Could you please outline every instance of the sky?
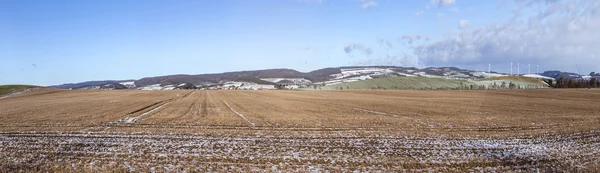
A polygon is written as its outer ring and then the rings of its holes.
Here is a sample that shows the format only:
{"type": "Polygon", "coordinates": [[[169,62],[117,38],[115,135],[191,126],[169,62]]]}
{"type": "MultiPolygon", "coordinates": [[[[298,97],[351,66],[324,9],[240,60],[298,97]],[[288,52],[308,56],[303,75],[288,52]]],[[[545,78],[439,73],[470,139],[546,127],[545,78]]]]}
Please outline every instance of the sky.
{"type": "Polygon", "coordinates": [[[578,72],[578,64],[583,74],[600,70],[600,52],[600,1],[590,0],[332,0],[221,0],[217,1],[199,0],[164,1],[160,0],[27,0],[1,0],[0,5],[0,84],[31,84],[43,86],[97,80],[118,80],[177,74],[196,74],[277,68],[288,68],[306,72],[322,68],[359,65],[388,65],[420,67],[451,66],[475,70],[487,70],[490,63],[493,71],[510,72],[510,62],[521,64],[521,72],[526,72],[528,63],[540,71],[555,70],[578,72]]]}

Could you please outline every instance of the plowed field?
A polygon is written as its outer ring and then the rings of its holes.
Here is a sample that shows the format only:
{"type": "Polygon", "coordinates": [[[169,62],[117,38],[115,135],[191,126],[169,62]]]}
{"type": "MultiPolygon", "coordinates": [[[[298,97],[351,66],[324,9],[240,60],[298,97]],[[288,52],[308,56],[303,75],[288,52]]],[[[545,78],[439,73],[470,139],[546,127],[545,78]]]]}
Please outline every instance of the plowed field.
{"type": "Polygon", "coordinates": [[[186,90],[174,91],[86,91],[42,89],[0,99],[0,172],[61,172],[68,171],[87,172],[110,171],[161,172],[165,171],[236,172],[270,171],[293,172],[322,171],[376,171],[388,172],[411,171],[458,172],[491,172],[495,171],[528,172],[542,171],[597,172],[600,168],[600,90],[579,89],[567,90],[556,89],[496,91],[221,91],[186,90]]]}

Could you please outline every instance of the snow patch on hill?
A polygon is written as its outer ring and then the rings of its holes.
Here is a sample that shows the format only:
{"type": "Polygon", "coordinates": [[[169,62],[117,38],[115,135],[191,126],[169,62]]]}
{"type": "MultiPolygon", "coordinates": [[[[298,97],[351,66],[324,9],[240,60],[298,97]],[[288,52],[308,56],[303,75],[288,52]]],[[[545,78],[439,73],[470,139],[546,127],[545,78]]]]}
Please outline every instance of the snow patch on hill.
{"type": "Polygon", "coordinates": [[[349,78],[356,76],[375,75],[380,75],[394,73],[394,71],[390,69],[386,68],[351,68],[347,69],[341,69],[341,73],[330,75],[336,80],[344,79],[349,78]]]}
{"type": "Polygon", "coordinates": [[[482,77],[485,78],[495,77],[508,76],[508,75],[496,73],[492,72],[493,73],[485,72],[474,72],[473,75],[476,76],[482,77]]]}
{"type": "Polygon", "coordinates": [[[160,86],[160,84],[153,84],[155,85],[151,85],[143,87],[137,88],[140,90],[172,90],[176,88],[175,86],[171,85],[160,86]]]}
{"type": "Polygon", "coordinates": [[[521,76],[527,77],[539,79],[547,79],[554,80],[554,78],[544,76],[536,74],[526,74],[521,76]]]}
{"type": "Polygon", "coordinates": [[[470,80],[493,77],[506,76],[505,74],[473,71],[449,67],[432,67],[423,69],[396,67],[385,68],[369,67],[363,68],[345,68],[341,69],[341,73],[333,74],[331,75],[332,79],[327,81],[316,83],[320,85],[331,85],[343,83],[352,82],[363,80],[367,80],[375,78],[394,76],[419,77],[440,78],[459,80],[470,80]]]}
{"type": "Polygon", "coordinates": [[[307,85],[312,84],[312,81],[308,80],[309,79],[299,78],[259,78],[262,80],[274,83],[278,83],[285,80],[290,81],[297,85],[307,85]]]}
{"type": "Polygon", "coordinates": [[[118,83],[128,88],[135,88],[135,86],[136,88],[135,81],[130,81],[128,82],[122,82],[118,83]]]}

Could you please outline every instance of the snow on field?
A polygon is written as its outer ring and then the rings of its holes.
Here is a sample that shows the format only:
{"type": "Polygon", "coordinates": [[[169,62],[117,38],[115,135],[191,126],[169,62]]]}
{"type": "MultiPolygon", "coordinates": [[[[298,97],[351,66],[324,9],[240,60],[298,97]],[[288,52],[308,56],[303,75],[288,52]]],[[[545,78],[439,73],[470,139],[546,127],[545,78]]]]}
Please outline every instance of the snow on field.
{"type": "Polygon", "coordinates": [[[143,87],[137,88],[140,90],[174,90],[176,87],[172,85],[159,86],[161,85],[159,84],[153,84],[155,85],[150,85],[143,87]]]}
{"type": "Polygon", "coordinates": [[[244,120],[252,126],[254,127],[255,125],[256,124],[252,122],[248,119],[242,114],[233,109],[226,101],[223,101],[228,108],[234,113],[238,115],[238,116],[244,120]]]}
{"type": "Polygon", "coordinates": [[[270,90],[274,90],[277,88],[273,85],[266,85],[256,84],[252,84],[250,85],[246,85],[239,87],[239,89],[246,90],[259,90],[263,89],[270,90]]]}
{"type": "Polygon", "coordinates": [[[472,77],[467,74],[455,71],[452,71],[444,73],[444,76],[452,78],[463,79],[472,77]]]}
{"type": "Polygon", "coordinates": [[[398,74],[408,76],[413,76],[409,74],[403,74],[397,73],[391,69],[387,68],[344,68],[346,69],[341,69],[341,73],[329,75],[334,78],[332,80],[326,81],[317,83],[317,84],[332,85],[342,83],[350,82],[354,82],[362,80],[366,80],[373,79],[373,76],[385,75],[390,74],[398,74]]]}
{"type": "Polygon", "coordinates": [[[425,73],[427,72],[418,72],[413,74],[415,74],[415,75],[424,77],[435,78],[443,78],[445,77],[434,75],[430,75],[425,73]]]}
{"type": "Polygon", "coordinates": [[[484,78],[495,77],[508,76],[508,75],[496,73],[491,73],[480,71],[478,72],[474,72],[473,75],[476,76],[482,77],[484,78]]]}
{"type": "Polygon", "coordinates": [[[136,87],[135,82],[136,81],[131,81],[127,82],[121,82],[120,84],[128,88],[135,88],[136,87]]]}
{"type": "Polygon", "coordinates": [[[174,90],[176,87],[172,85],[167,85],[163,86],[162,90],[174,90]]]}
{"type": "Polygon", "coordinates": [[[416,77],[416,75],[405,73],[400,72],[396,72],[396,74],[403,76],[412,77],[416,77]]]}
{"type": "Polygon", "coordinates": [[[323,82],[317,83],[320,84],[329,85],[333,85],[343,83],[354,82],[364,80],[374,79],[371,76],[367,75],[362,75],[364,76],[359,76],[353,77],[342,79],[336,79],[323,82]]]}
{"type": "Polygon", "coordinates": [[[227,82],[223,84],[223,87],[227,88],[230,87],[240,87],[244,85],[253,85],[257,83],[245,82],[241,82],[229,81],[231,82],[227,82]]]}
{"type": "Polygon", "coordinates": [[[347,68],[345,69],[341,69],[341,73],[330,75],[336,79],[342,79],[347,78],[353,76],[375,75],[389,74],[394,72],[393,70],[386,68],[347,68]]]}
{"type": "Polygon", "coordinates": [[[162,90],[163,87],[160,86],[160,84],[156,84],[152,85],[150,85],[143,87],[138,88],[141,90],[162,90]]]}
{"type": "Polygon", "coordinates": [[[123,121],[127,124],[131,124],[136,122],[144,116],[145,116],[155,111],[160,109],[165,106],[169,104],[167,103],[164,104],[159,106],[153,109],[152,109],[149,111],[143,113],[138,116],[129,118],[127,118],[123,121]]]}
{"type": "Polygon", "coordinates": [[[527,77],[539,79],[547,79],[554,80],[554,78],[544,76],[536,74],[526,74],[521,76],[527,77]]]}
{"type": "Polygon", "coordinates": [[[307,85],[312,83],[311,81],[303,78],[259,78],[262,80],[274,83],[277,83],[284,80],[288,80],[293,82],[295,84],[300,84],[307,85]]]}
{"type": "MultiPolygon", "coordinates": [[[[184,172],[236,172],[270,170],[277,172],[309,172],[313,171],[334,172],[415,172],[521,172],[590,172],[588,166],[598,166],[600,131],[587,132],[506,139],[440,138],[415,138],[403,136],[359,133],[334,133],[328,136],[317,134],[295,132],[287,135],[272,136],[268,135],[214,135],[192,134],[180,135],[176,134],[160,135],[144,133],[133,134],[92,132],[82,133],[2,133],[0,139],[0,162],[3,166],[18,165],[20,169],[31,168],[51,169],[53,165],[62,164],[75,168],[86,168],[86,170],[99,170],[121,168],[126,170],[168,172],[188,170],[184,172]]],[[[20,172],[15,170],[8,172],[20,172]]]]}

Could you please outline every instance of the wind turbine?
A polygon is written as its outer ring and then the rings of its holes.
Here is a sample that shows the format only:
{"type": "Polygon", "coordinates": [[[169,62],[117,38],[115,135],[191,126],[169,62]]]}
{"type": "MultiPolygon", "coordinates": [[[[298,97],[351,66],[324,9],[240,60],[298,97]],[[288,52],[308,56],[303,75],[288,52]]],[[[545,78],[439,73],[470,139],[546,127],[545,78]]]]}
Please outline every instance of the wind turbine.
{"type": "Polygon", "coordinates": [[[517,63],[517,69],[518,73],[517,71],[517,76],[521,75],[520,74],[520,63],[517,63]]]}

